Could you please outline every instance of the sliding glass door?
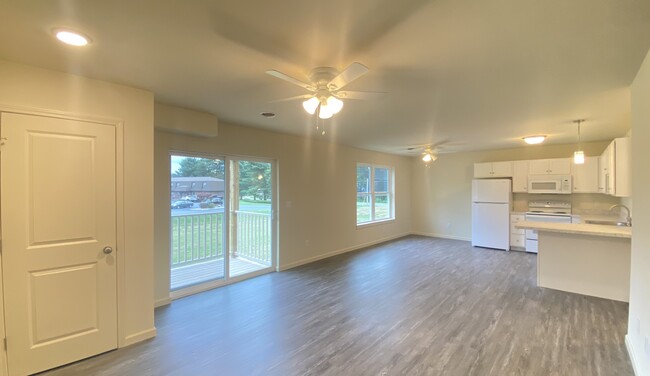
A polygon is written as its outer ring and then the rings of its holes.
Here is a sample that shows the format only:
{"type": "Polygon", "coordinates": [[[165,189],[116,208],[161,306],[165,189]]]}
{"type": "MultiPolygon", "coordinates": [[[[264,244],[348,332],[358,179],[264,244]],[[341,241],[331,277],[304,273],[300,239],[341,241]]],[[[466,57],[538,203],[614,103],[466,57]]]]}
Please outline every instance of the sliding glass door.
{"type": "Polygon", "coordinates": [[[230,276],[232,277],[262,270],[273,267],[273,166],[271,162],[236,159],[230,161],[231,182],[230,223],[230,244],[231,257],[230,276]]]}
{"type": "Polygon", "coordinates": [[[226,264],[227,219],[225,215],[226,182],[225,159],[178,155],[171,155],[171,221],[170,232],[171,254],[171,270],[170,289],[176,290],[189,286],[225,278],[226,264]]]}
{"type": "Polygon", "coordinates": [[[226,283],[233,278],[240,279],[270,271],[275,268],[275,242],[276,224],[274,218],[275,176],[273,161],[212,157],[192,155],[171,154],[170,247],[170,290],[177,292],[203,286],[215,286],[226,283]]]}

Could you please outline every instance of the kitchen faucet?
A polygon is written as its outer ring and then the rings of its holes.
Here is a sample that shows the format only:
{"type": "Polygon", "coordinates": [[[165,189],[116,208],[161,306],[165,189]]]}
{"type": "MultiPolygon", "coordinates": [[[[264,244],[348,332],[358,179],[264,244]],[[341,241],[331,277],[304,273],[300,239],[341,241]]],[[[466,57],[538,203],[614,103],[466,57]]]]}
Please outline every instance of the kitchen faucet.
{"type": "Polygon", "coordinates": [[[626,226],[632,226],[632,219],[630,215],[630,209],[626,206],[622,204],[614,204],[616,205],[612,205],[609,210],[610,212],[617,208],[625,209],[627,213],[626,218],[626,226]]]}

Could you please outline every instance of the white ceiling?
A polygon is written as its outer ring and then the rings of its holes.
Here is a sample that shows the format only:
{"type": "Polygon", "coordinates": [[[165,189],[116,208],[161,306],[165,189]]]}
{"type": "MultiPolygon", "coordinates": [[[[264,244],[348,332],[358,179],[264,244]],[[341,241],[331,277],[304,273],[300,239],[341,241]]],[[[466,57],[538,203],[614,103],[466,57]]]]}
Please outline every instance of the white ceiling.
{"type": "Polygon", "coordinates": [[[162,0],[1,0],[0,5],[0,58],[143,88],[155,93],[156,100],[217,114],[222,121],[285,132],[320,137],[367,149],[403,154],[408,146],[429,143],[448,142],[451,150],[476,150],[522,146],[521,137],[532,134],[549,134],[548,143],[568,143],[576,141],[576,129],[571,120],[584,117],[583,140],[604,140],[624,135],[629,128],[630,104],[628,89],[650,45],[650,0],[339,0],[317,1],[294,0],[186,1],[162,0]],[[315,132],[315,119],[304,112],[299,102],[268,103],[275,99],[306,93],[301,89],[265,74],[266,69],[276,69],[304,80],[310,69],[316,66],[343,68],[355,60],[369,66],[370,72],[345,89],[386,92],[382,98],[368,101],[346,101],[343,111],[325,123],[329,132],[323,137],[315,132]],[[70,27],[90,34],[95,43],[83,49],[60,45],[50,33],[54,27],[70,27]],[[272,120],[259,116],[263,110],[278,113],[272,120]]]}

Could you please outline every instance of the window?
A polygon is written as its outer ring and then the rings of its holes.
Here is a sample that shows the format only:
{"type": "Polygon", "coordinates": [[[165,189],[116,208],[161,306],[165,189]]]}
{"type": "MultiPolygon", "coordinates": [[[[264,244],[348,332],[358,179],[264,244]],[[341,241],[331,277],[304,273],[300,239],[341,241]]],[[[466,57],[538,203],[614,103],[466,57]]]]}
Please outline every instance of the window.
{"type": "Polygon", "coordinates": [[[365,164],[357,164],[357,225],[394,219],[393,198],[393,172],[392,168],[383,166],[376,166],[365,164]]]}

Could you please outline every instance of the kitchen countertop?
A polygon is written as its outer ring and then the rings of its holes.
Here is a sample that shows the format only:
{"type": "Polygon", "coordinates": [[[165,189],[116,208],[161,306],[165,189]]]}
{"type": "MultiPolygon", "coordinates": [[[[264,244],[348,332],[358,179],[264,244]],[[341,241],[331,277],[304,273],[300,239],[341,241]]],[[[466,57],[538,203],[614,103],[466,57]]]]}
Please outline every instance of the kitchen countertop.
{"type": "Polygon", "coordinates": [[[605,225],[586,224],[564,223],[533,222],[525,221],[516,223],[515,227],[521,229],[526,229],[573,234],[588,235],[624,238],[631,238],[632,234],[632,227],[624,227],[605,225]]]}

